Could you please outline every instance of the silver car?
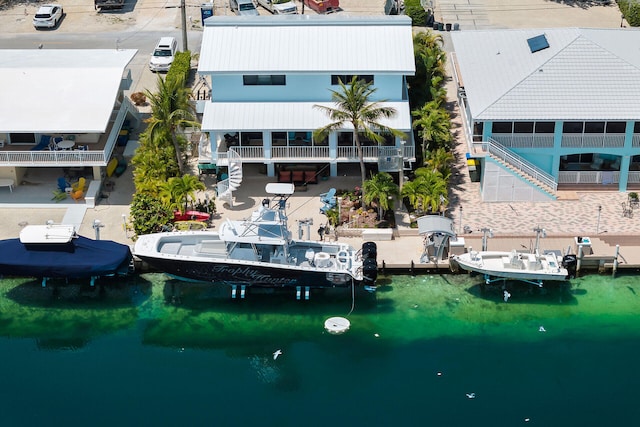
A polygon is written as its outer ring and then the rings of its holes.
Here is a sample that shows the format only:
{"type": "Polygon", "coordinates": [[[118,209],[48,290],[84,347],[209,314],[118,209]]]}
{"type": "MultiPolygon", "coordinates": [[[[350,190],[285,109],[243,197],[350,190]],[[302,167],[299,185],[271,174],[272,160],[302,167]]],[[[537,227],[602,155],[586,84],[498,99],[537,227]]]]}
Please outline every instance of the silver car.
{"type": "Polygon", "coordinates": [[[57,26],[58,22],[62,19],[63,13],[63,9],[61,5],[55,4],[45,4],[40,7],[36,13],[33,19],[33,24],[36,29],[41,28],[53,28],[57,26]]]}
{"type": "Polygon", "coordinates": [[[229,0],[230,9],[240,16],[259,16],[259,12],[257,10],[255,5],[252,0],[229,0]]]}

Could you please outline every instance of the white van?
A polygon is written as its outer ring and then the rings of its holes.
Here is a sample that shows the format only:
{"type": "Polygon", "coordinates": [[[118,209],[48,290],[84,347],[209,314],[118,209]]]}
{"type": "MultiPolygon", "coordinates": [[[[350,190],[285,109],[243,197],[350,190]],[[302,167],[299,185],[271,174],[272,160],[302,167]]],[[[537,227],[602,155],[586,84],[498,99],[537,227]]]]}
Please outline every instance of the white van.
{"type": "Polygon", "coordinates": [[[174,59],[175,54],[177,50],[177,40],[173,37],[162,37],[157,44],[151,56],[149,63],[149,69],[153,72],[167,72],[169,69],[174,59]]]}

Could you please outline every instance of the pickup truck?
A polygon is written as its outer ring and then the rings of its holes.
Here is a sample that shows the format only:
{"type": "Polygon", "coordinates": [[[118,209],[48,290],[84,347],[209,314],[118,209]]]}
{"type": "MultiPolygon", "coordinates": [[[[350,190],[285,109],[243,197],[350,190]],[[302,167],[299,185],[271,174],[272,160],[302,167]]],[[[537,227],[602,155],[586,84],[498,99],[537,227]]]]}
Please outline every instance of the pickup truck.
{"type": "Polygon", "coordinates": [[[126,0],[94,0],[94,9],[97,10],[117,9],[121,9],[124,7],[125,1],[126,0]]]}
{"type": "Polygon", "coordinates": [[[297,7],[293,0],[257,0],[258,4],[269,11],[273,14],[297,14],[297,7]]]}

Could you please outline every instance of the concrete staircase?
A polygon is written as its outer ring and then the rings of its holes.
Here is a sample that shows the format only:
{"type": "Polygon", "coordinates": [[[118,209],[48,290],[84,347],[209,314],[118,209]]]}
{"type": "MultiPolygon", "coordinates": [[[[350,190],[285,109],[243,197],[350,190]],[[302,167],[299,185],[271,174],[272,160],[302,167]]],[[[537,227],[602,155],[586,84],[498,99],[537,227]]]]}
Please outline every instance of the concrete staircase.
{"type": "Polygon", "coordinates": [[[539,189],[555,199],[557,198],[557,182],[554,177],[526,160],[517,154],[508,149],[494,140],[490,138],[487,143],[486,150],[487,155],[499,164],[522,178],[533,186],[539,189]]]}

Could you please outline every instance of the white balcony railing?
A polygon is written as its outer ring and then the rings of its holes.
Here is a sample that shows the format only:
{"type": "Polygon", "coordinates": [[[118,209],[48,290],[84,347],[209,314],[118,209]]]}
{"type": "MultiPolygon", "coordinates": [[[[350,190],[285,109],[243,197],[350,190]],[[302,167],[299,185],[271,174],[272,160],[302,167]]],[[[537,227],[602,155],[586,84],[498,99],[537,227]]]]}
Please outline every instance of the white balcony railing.
{"type": "MultiPolygon", "coordinates": [[[[280,161],[293,160],[304,161],[329,162],[334,160],[355,162],[359,160],[358,152],[355,146],[337,146],[337,154],[335,158],[330,157],[330,148],[327,146],[317,146],[313,147],[303,146],[275,146],[271,147],[271,158],[266,158],[264,147],[260,146],[234,146],[233,150],[239,154],[243,162],[264,162],[265,160],[280,161]]],[[[364,160],[367,162],[377,162],[380,154],[380,147],[376,146],[364,146],[363,149],[364,160]]],[[[411,146],[404,146],[404,159],[407,161],[415,161],[415,147],[411,146]]],[[[223,164],[226,158],[226,151],[217,151],[217,163],[223,164]]],[[[224,150],[224,146],[219,147],[224,150]]]]}
{"type": "Polygon", "coordinates": [[[0,151],[0,166],[34,167],[51,166],[72,167],[95,166],[106,166],[113,151],[117,141],[118,136],[127,114],[128,105],[124,102],[111,123],[111,130],[106,141],[104,150],[61,150],[51,151],[47,150],[35,151],[0,151]]]}
{"type": "MultiPolygon", "coordinates": [[[[558,183],[563,184],[615,184],[619,183],[620,173],[619,171],[560,171],[558,177],[558,183]]],[[[635,174],[634,179],[640,179],[640,173],[637,172],[629,174],[629,183],[636,183],[632,181],[632,174],[635,174]]]]}

